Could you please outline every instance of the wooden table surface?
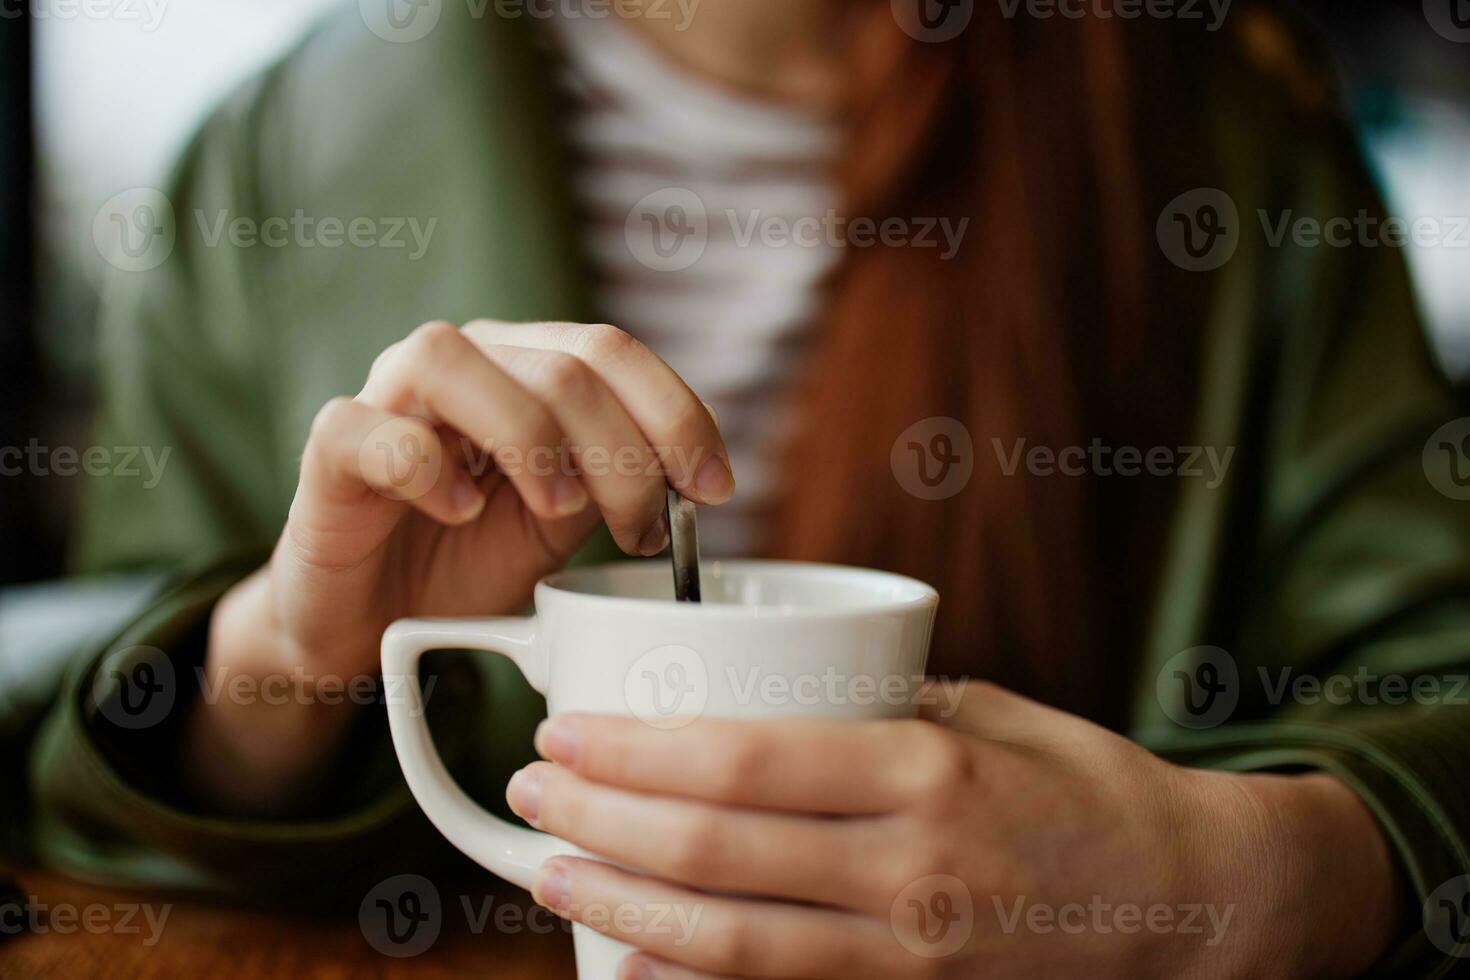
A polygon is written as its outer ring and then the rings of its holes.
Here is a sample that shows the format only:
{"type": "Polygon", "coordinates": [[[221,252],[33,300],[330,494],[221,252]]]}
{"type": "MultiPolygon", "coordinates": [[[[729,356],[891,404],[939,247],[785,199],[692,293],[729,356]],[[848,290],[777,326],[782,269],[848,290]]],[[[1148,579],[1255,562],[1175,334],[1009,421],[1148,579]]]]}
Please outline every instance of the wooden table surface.
{"type": "MultiPolygon", "coordinates": [[[[34,906],[26,912],[37,928],[0,938],[0,979],[42,978],[278,978],[445,978],[492,977],[496,980],[555,980],[575,977],[569,932],[521,892],[505,884],[477,894],[438,894],[437,934],[420,933],[416,940],[432,939],[421,952],[411,944],[395,946],[372,909],[377,899],[371,896],[361,919],[321,919],[243,909],[187,897],[96,887],[45,871],[0,869],[15,878],[34,906]],[[392,951],[411,955],[390,956],[374,947],[373,942],[392,951]]],[[[397,907],[423,917],[423,902],[397,907]]]]}

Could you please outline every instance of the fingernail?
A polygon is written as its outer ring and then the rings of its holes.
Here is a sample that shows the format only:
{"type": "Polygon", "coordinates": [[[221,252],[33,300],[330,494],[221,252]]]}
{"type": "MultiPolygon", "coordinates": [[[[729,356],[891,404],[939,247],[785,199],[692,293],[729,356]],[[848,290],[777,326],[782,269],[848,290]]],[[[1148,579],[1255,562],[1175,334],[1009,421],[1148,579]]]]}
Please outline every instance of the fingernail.
{"type": "Polygon", "coordinates": [[[455,477],[451,493],[451,503],[455,511],[465,521],[475,518],[484,506],[486,499],[472,478],[465,474],[460,474],[455,477]]]}
{"type": "Polygon", "coordinates": [[[542,792],[542,786],[540,774],[534,771],[523,769],[516,772],[507,785],[506,798],[513,812],[533,826],[537,826],[542,792]]]}
{"type": "Polygon", "coordinates": [[[706,409],[717,429],[720,427],[720,418],[718,413],[714,406],[707,402],[700,402],[706,409]]]}
{"type": "Polygon", "coordinates": [[[579,746],[579,736],[572,725],[563,720],[553,718],[549,718],[540,723],[535,734],[534,743],[539,754],[545,759],[567,765],[574,763],[579,746]]]}
{"type": "Polygon", "coordinates": [[[554,480],[552,486],[552,494],[553,508],[558,516],[567,517],[580,513],[588,504],[588,496],[580,481],[573,477],[559,474],[554,480]]]}
{"type": "Polygon", "coordinates": [[[719,504],[729,500],[734,491],[734,482],[729,467],[723,459],[717,455],[711,457],[702,464],[697,472],[693,489],[707,504],[719,504]]]}
{"type": "Polygon", "coordinates": [[[656,555],[663,550],[667,543],[668,536],[667,519],[665,514],[661,512],[653,524],[644,534],[640,540],[638,547],[639,553],[644,556],[651,556],[656,555]]]}
{"type": "Polygon", "coordinates": [[[554,911],[566,911],[570,906],[570,886],[567,873],[563,865],[553,862],[543,865],[532,885],[532,896],[540,904],[554,911]]]}

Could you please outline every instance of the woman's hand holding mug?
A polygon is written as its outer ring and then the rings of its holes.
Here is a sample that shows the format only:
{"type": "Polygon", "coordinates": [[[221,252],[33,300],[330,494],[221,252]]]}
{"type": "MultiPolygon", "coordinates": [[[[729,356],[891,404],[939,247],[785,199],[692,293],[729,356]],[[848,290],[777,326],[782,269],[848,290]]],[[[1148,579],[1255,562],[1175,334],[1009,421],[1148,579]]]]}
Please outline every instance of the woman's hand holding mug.
{"type": "MultiPolygon", "coordinates": [[[[722,977],[849,978],[856,980],[1074,977],[1117,978],[1358,977],[1380,956],[1396,927],[1392,859],[1364,802],[1335,776],[1215,773],[1174,766],[1109,730],[985,683],[969,682],[920,697],[924,720],[698,720],[671,734],[630,718],[568,713],[543,723],[535,742],[544,759],[514,776],[506,794],[515,812],[547,832],[614,863],[557,855],[541,866],[531,886],[538,901],[567,918],[641,950],[621,962],[617,980],[715,980],[722,977]]],[[[613,976],[581,971],[590,980],[613,976]]]]}
{"type": "MultiPolygon", "coordinates": [[[[212,686],[239,676],[332,677],[338,683],[375,672],[384,627],[399,617],[504,614],[525,604],[537,579],[562,564],[600,518],[628,554],[653,555],[666,546],[665,491],[670,484],[696,502],[718,505],[734,493],[728,455],[711,412],[665,362],[624,332],[611,326],[478,320],[459,329],[447,322],[428,322],[379,355],[359,395],[328,401],[312,424],[289,517],[269,563],[225,596],[212,620],[206,668],[212,686]]],[[[308,697],[285,704],[235,704],[225,699],[196,711],[185,750],[199,790],[235,808],[267,811],[285,805],[335,747],[353,713],[308,697]]]]}

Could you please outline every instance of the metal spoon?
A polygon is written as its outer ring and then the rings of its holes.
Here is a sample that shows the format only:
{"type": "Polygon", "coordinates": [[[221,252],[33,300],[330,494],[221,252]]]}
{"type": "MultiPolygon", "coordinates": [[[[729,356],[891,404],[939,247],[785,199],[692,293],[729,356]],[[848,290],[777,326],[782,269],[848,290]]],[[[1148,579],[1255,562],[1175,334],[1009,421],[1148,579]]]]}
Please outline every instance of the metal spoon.
{"type": "Polygon", "coordinates": [[[684,498],[675,490],[670,488],[667,497],[667,516],[671,539],[671,551],[676,601],[701,603],[698,541],[695,504],[684,498]]]}

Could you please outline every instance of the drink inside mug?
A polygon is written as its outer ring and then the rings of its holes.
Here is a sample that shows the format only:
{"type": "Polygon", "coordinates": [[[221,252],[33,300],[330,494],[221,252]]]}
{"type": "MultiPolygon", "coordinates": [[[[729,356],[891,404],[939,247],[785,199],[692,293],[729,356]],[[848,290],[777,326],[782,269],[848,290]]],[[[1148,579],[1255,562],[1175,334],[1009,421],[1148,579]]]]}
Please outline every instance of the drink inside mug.
{"type": "MultiPolygon", "coordinates": [[[[705,605],[749,607],[752,611],[831,612],[922,602],[937,597],[932,588],[920,581],[886,573],[844,566],[772,561],[701,561],[702,603],[688,607],[695,614],[705,605]]],[[[676,598],[666,562],[653,560],[577,568],[550,575],[543,583],[543,587],[587,596],[671,602],[676,598]]]]}
{"type": "MultiPolygon", "coordinates": [[[[383,640],[383,669],[392,735],[408,785],[428,816],[450,841],[481,865],[526,889],[545,859],[578,850],[550,836],[500,821],[474,804],[450,778],[430,740],[418,678],[421,654],[434,649],[474,649],[500,653],[515,661],[534,688],[546,695],[549,713],[590,712],[630,716],[677,739],[679,730],[704,718],[814,717],[859,720],[911,717],[918,712],[938,596],[932,587],[911,578],[860,568],[775,561],[716,561],[701,563],[703,603],[677,603],[667,562],[654,560],[571,569],[549,576],[535,587],[535,614],[529,617],[400,621],[389,628],[383,640]]],[[[580,978],[611,980],[628,948],[578,926],[574,928],[580,978]]]]}

